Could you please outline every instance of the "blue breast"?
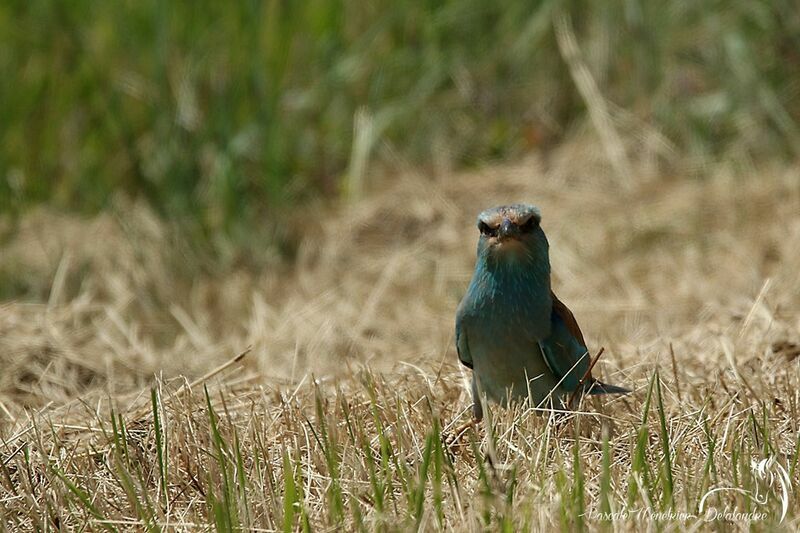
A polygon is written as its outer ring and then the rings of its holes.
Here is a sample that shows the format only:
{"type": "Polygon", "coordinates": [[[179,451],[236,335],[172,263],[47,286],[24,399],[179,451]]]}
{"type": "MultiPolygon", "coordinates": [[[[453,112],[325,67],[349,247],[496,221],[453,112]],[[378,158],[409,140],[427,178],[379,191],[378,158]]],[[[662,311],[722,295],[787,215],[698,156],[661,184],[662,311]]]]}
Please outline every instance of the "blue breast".
{"type": "Polygon", "coordinates": [[[478,265],[466,296],[464,319],[475,373],[488,396],[498,401],[503,401],[509,389],[513,397],[527,396],[529,388],[534,400],[538,403],[555,385],[555,381],[543,359],[539,343],[551,334],[552,300],[550,290],[549,271],[542,272],[530,267],[525,269],[504,265],[500,268],[491,269],[478,265]]]}

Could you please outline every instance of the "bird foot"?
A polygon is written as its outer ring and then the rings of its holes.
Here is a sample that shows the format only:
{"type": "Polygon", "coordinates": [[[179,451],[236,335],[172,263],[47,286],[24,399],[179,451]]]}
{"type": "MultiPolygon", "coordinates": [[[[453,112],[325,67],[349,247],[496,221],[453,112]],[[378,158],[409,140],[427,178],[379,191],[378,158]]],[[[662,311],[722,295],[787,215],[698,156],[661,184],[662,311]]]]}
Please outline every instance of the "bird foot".
{"type": "Polygon", "coordinates": [[[453,430],[448,432],[443,435],[443,442],[446,448],[452,452],[456,451],[462,447],[464,443],[464,439],[471,428],[476,428],[481,421],[473,418],[468,421],[458,426],[453,430]]]}

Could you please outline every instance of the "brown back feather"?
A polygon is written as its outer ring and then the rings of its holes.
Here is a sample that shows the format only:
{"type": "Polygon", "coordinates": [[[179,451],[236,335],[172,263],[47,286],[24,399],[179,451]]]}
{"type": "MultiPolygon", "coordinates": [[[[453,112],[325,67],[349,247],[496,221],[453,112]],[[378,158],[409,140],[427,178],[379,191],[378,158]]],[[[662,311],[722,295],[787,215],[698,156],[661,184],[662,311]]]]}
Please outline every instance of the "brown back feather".
{"type": "MultiPolygon", "coordinates": [[[[553,302],[553,310],[563,321],[572,335],[576,337],[582,345],[588,349],[588,347],[586,343],[581,330],[573,314],[567,306],[560,300],[551,289],[551,295],[553,302]]],[[[590,367],[589,373],[586,377],[588,383],[593,380],[590,367]]]]}
{"type": "Polygon", "coordinates": [[[575,336],[584,347],[588,347],[587,346],[580,328],[573,314],[565,304],[557,298],[554,292],[551,291],[551,295],[553,302],[553,310],[562,320],[565,324],[570,332],[575,336]]]}

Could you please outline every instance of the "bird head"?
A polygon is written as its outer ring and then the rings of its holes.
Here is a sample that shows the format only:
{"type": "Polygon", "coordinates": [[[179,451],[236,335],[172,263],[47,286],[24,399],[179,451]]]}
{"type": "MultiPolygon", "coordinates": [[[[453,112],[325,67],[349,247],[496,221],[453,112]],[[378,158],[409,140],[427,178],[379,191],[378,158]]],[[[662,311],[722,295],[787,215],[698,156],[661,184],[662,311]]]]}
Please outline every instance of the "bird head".
{"type": "Polygon", "coordinates": [[[534,206],[526,204],[514,204],[491,208],[479,213],[477,224],[480,234],[478,249],[478,256],[494,262],[518,261],[520,260],[549,262],[547,240],[540,226],[541,216],[539,209],[534,206]]]}

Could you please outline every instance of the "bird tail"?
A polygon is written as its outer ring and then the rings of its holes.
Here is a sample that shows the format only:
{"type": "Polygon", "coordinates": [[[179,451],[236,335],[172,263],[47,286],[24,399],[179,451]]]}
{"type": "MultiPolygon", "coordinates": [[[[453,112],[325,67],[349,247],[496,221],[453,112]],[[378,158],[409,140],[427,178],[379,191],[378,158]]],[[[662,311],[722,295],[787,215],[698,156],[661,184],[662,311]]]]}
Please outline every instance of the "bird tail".
{"type": "Polygon", "coordinates": [[[604,383],[598,380],[594,380],[588,388],[588,393],[591,395],[616,394],[625,394],[633,392],[629,389],[622,387],[604,383]]]}

